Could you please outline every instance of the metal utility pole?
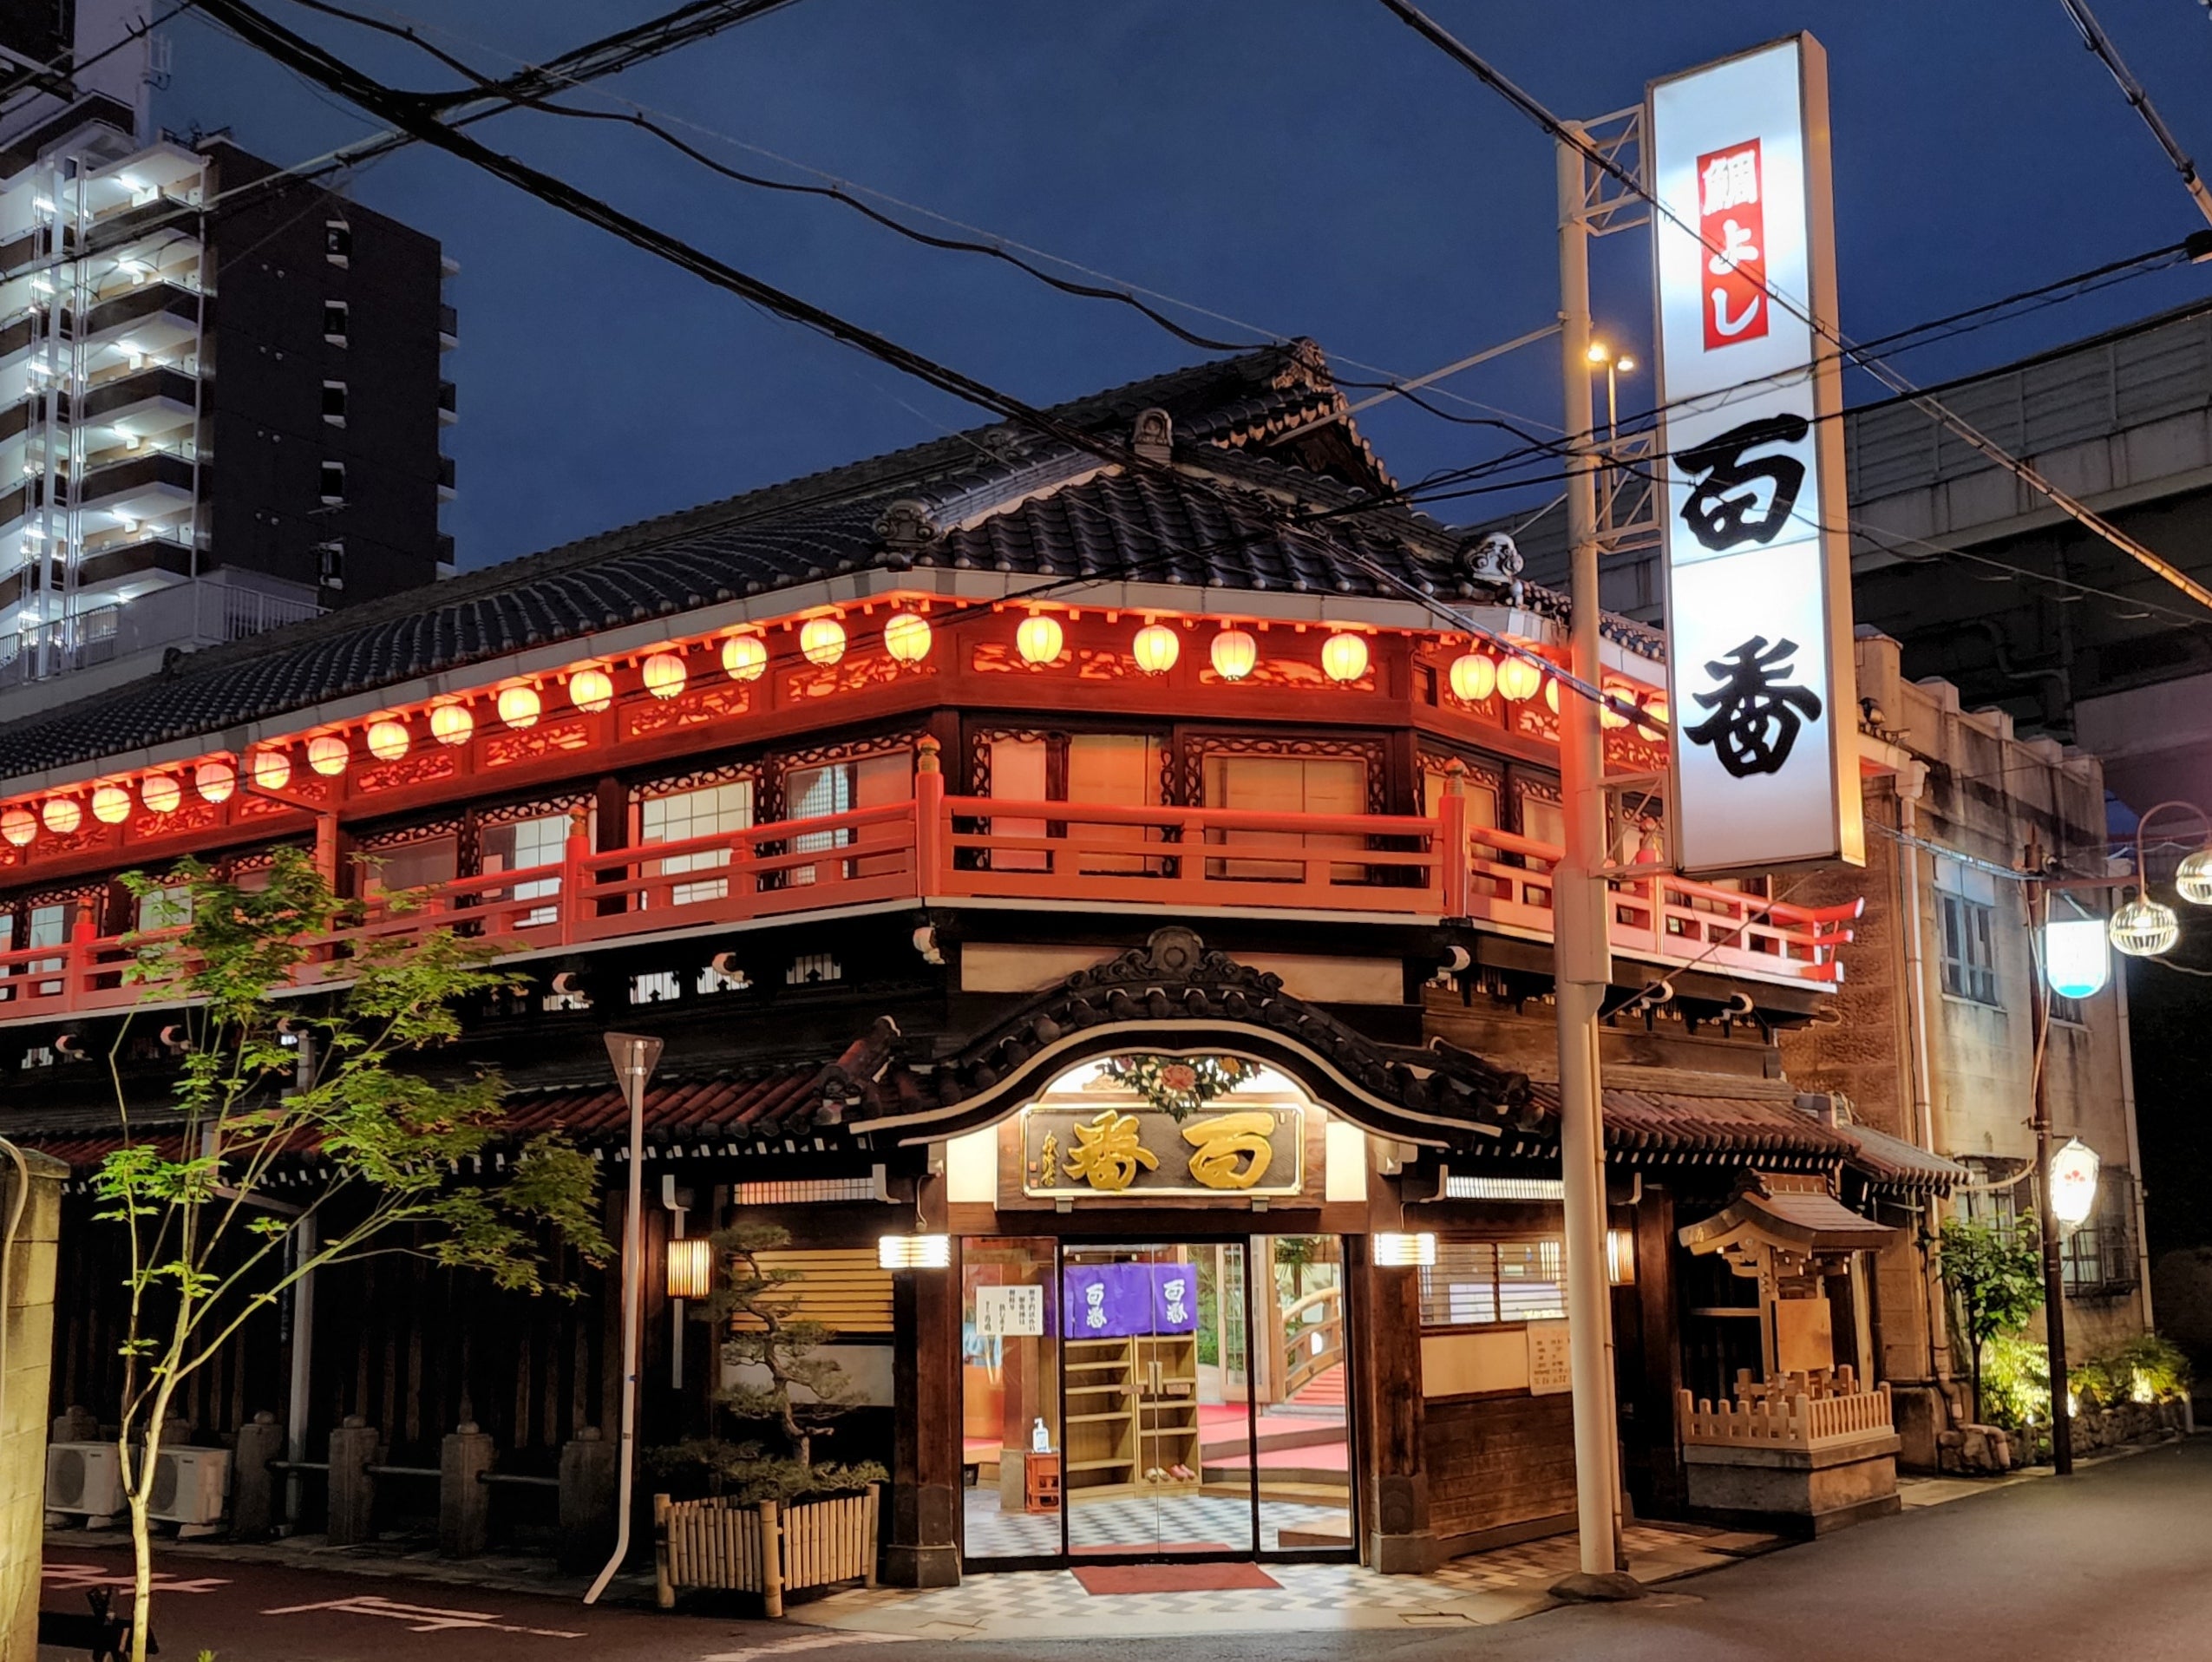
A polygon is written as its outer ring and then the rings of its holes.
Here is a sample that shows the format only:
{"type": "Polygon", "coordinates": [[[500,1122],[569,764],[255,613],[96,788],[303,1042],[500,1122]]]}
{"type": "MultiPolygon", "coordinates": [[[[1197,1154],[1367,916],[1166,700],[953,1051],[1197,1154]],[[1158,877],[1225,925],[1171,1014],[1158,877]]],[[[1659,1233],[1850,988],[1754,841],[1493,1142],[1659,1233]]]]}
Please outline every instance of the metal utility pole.
{"type": "MultiPolygon", "coordinates": [[[[1599,1047],[1599,1010],[1611,979],[1600,723],[1591,699],[1564,691],[1559,705],[1565,852],[1553,875],[1554,954],[1566,1259],[1580,1572],[1557,1590],[1587,1598],[1632,1598],[1641,1589],[1626,1574],[1620,1539],[1618,1448],[1607,1273],[1599,1047]]],[[[1591,232],[1580,131],[1569,128],[1574,141],[1557,145],[1561,360],[1567,450],[1566,511],[1570,547],[1572,670],[1588,684],[1601,685],[1595,440],[1589,362],[1588,243],[1591,232]]]]}
{"type": "MultiPolygon", "coordinates": [[[[2051,1187],[2052,1126],[2049,1102],[2049,977],[2041,945],[2047,938],[2050,898],[2047,884],[2032,880],[2026,886],[2032,960],[2039,972],[2031,991],[2032,1109],[2036,1168],[2034,1177],[2045,1286],[2045,1308],[2051,1397],[2053,1468],[2056,1476],[2071,1475],[2072,1456],[2061,1242],[2051,1187]]],[[[2032,840],[2029,842],[2026,866],[2034,878],[2042,876],[2042,852],[2032,840]]]]}

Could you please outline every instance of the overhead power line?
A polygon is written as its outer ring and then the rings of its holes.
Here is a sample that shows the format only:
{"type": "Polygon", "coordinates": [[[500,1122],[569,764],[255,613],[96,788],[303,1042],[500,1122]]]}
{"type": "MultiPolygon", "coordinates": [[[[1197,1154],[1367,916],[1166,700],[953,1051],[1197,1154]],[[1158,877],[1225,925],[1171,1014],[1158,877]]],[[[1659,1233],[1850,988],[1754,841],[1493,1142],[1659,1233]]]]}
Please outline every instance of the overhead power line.
{"type": "MultiPolygon", "coordinates": [[[[1877,357],[1862,350],[1800,302],[1764,284],[1769,300],[1794,315],[1855,364],[1940,422],[1969,447],[2014,476],[2093,533],[2130,555],[2212,612],[2212,592],[1986,436],[1965,418],[1923,392],[1877,357]]],[[[1698,241],[1718,258],[1724,252],[1674,213],[1632,171],[1594,145],[1580,129],[1567,124],[1408,0],[1378,0],[1379,3],[1498,95],[1556,141],[1573,147],[1593,166],[1647,203],[1653,213],[1698,241]]]]}
{"type": "Polygon", "coordinates": [[[2125,63],[2099,23],[2086,0],[2060,0],[2063,6],[2082,37],[2086,49],[2101,59],[2129,103],[2135,108],[2179,174],[2192,200],[2209,222],[2212,222],[2212,196],[2190,156],[2183,148],[2150,101],[2147,92],[2125,63]]]}

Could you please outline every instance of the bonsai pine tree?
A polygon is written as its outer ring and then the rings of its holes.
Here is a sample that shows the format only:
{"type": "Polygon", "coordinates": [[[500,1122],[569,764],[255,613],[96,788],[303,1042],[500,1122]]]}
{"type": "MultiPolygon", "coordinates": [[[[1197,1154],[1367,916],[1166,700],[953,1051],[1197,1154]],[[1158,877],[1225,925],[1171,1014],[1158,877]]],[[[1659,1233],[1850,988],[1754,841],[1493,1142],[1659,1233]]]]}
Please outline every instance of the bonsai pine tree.
{"type": "Polygon", "coordinates": [[[1952,1218],[1941,1225],[1940,1267],[1959,1309],[1960,1328],[1967,1339],[1973,1413],[1978,1423],[1982,1417],[1982,1382],[1985,1350],[1990,1339],[2018,1332],[2040,1307],[2044,1292],[2039,1237],[2032,1223],[2025,1220],[2010,1231],[1988,1222],[1952,1218]]]}
{"type": "Polygon", "coordinates": [[[855,1489],[888,1476],[876,1462],[815,1463],[813,1442],[854,1404],[852,1385],[833,1358],[818,1353],[837,1336],[827,1325],[795,1314],[803,1271],[776,1261],[773,1255],[789,1243],[789,1232],[771,1223],[743,1220],[710,1236],[718,1279],[703,1315],[723,1337],[720,1349],[725,1382],[715,1393],[716,1415],[756,1434],[729,1441],[717,1435],[690,1439],[654,1452],[656,1469],[703,1478],[705,1488],[743,1503],[855,1489]]]}
{"type": "Polygon", "coordinates": [[[546,1253],[560,1239],[592,1263],[610,1254],[592,1214],[596,1184],[589,1159],[558,1138],[540,1137],[515,1150],[501,1181],[455,1179],[500,1134],[502,1082],[489,1072],[433,1073],[425,1056],[460,1037],[459,1001],[505,984],[485,948],[441,929],[412,939],[361,941],[330,990],[279,1000],[322,938],[356,915],[304,853],[278,849],[265,887],[246,889],[188,861],[163,880],[134,874],[123,880],[136,896],[157,896],[165,926],[134,937],[129,977],[144,984],[141,1004],[160,1003],[182,1048],[168,1111],[151,1131],[139,1126],[122,1067],[132,1021],[127,1017],[109,1057],[121,1146],[106,1157],[93,1181],[101,1218],[128,1232],[128,1260],[119,1449],[136,1563],[131,1662],[146,1659],[153,1583],[149,1520],[162,1433],[179,1390],[255,1315],[315,1271],[382,1253],[410,1252],[446,1266],[484,1270],[501,1288],[532,1295],[573,1291],[546,1279],[546,1253]],[[271,1182],[287,1159],[311,1153],[329,1175],[311,1194],[271,1182]]]}

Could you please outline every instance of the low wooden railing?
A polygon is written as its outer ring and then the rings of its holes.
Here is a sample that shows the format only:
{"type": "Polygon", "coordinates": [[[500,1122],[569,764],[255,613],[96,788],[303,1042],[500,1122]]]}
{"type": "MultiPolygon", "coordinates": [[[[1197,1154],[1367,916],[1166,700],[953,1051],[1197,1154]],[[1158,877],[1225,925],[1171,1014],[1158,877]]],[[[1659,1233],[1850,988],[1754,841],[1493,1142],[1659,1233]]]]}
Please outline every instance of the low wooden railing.
{"type": "MultiPolygon", "coordinates": [[[[1287,815],[1222,808],[1131,807],[946,795],[941,773],[920,772],[911,800],[706,836],[599,853],[573,835],[559,861],[368,898],[347,927],[311,939],[301,985],[344,980],[367,944],[447,928],[510,955],[874,904],[999,900],[1058,906],[1144,903],[1183,914],[1240,907],[1430,920],[1453,919],[1548,939],[1557,846],[1466,822],[1466,797],[1447,795],[1436,815],[1287,815]]],[[[1660,963],[1776,981],[1834,985],[1859,906],[1798,907],[1656,871],[1612,880],[1614,950],[1660,963]]],[[[0,1021],[118,1008],[141,997],[127,974],[142,943],[167,936],[96,935],[86,923],[66,943],[0,952],[0,1021]]]]}
{"type": "Polygon", "coordinates": [[[1308,1293],[1281,1310],[1283,1370],[1280,1397],[1286,1402],[1345,1358],[1341,1287],[1329,1286],[1308,1293]],[[1317,1335],[1322,1342],[1317,1350],[1314,1342],[1317,1335]]]}
{"type": "Polygon", "coordinates": [[[1885,1382],[1867,1391],[1816,1397],[1803,1391],[1792,1395],[1766,1394],[1749,1401],[1694,1399],[1688,1390],[1679,1392],[1679,1423],[1684,1444],[1806,1450],[1895,1434],[1889,1387],[1885,1382]]]}

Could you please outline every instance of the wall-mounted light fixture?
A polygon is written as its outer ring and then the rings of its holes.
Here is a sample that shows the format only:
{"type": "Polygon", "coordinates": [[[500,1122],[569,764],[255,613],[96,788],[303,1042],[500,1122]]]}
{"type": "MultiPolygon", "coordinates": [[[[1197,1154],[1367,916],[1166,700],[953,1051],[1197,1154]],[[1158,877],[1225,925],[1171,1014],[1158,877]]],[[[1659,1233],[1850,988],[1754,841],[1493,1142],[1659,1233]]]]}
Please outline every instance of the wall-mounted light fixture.
{"type": "Polygon", "coordinates": [[[1436,1236],[1431,1232],[1411,1233],[1380,1232],[1371,1237],[1371,1253],[1373,1264],[1381,1267],[1430,1267],[1436,1262],[1436,1236]]]}
{"type": "Polygon", "coordinates": [[[949,1268],[951,1262],[950,1236],[943,1233],[916,1233],[900,1235],[884,1235],[879,1239],[879,1267],[887,1271],[949,1268]]]}
{"type": "Polygon", "coordinates": [[[704,1300],[710,1295],[713,1264],[711,1240],[707,1236],[673,1239],[668,1242],[665,1271],[665,1294],[671,1300],[704,1300]]]}

